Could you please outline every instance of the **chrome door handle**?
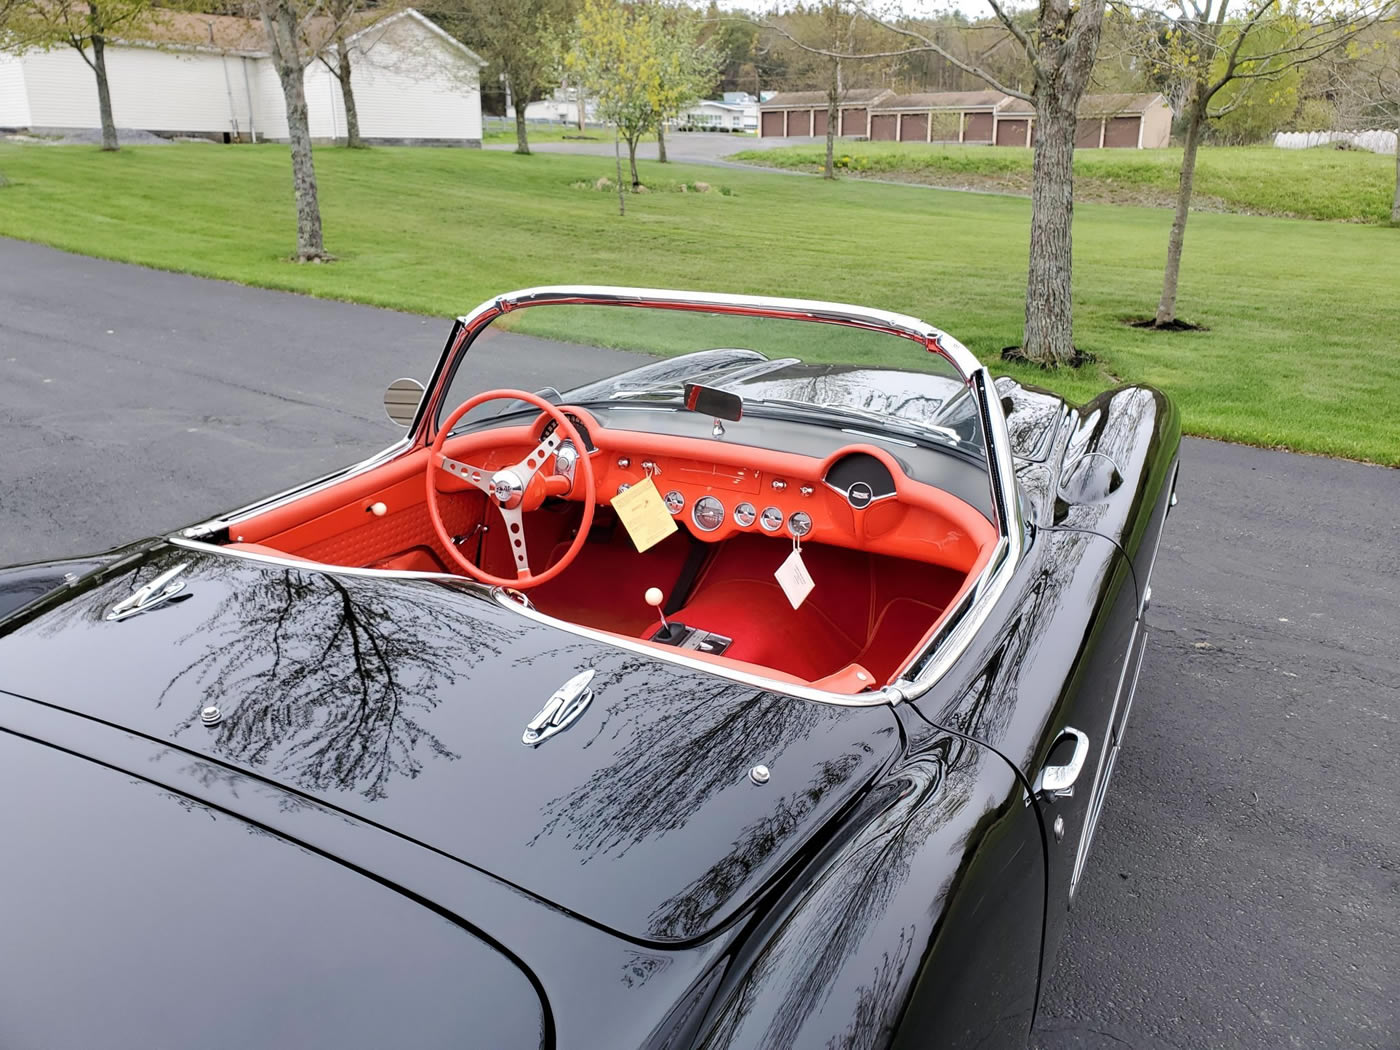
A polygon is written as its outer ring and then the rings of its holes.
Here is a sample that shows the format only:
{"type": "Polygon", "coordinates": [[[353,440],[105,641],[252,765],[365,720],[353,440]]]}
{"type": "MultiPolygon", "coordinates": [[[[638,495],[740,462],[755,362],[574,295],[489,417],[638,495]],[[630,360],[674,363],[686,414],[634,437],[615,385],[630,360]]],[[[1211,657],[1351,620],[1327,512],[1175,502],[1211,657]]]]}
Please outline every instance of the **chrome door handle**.
{"type": "Polygon", "coordinates": [[[1085,764],[1089,747],[1089,739],[1086,734],[1072,727],[1065,726],[1056,741],[1057,746],[1066,736],[1075,739],[1075,747],[1069,762],[1062,765],[1048,765],[1042,768],[1035,781],[1032,792],[1037,795],[1047,795],[1053,798],[1064,798],[1073,796],[1075,783],[1085,764]]]}

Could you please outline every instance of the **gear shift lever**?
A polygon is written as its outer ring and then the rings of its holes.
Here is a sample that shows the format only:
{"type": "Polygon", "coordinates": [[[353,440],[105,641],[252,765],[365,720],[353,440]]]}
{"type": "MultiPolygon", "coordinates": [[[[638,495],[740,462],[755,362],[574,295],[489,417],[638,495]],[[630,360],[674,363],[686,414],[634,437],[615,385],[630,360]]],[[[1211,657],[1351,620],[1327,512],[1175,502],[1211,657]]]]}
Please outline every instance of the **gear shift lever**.
{"type": "Polygon", "coordinates": [[[658,587],[649,587],[644,594],[644,600],[657,610],[661,628],[651,636],[651,640],[666,644],[677,645],[686,638],[688,630],[684,625],[677,623],[673,624],[668,622],[661,608],[664,598],[663,592],[658,587]]]}
{"type": "Polygon", "coordinates": [[[659,616],[662,629],[669,630],[669,625],[661,608],[664,597],[663,592],[658,587],[650,587],[645,591],[644,598],[646,603],[656,608],[659,616]]]}

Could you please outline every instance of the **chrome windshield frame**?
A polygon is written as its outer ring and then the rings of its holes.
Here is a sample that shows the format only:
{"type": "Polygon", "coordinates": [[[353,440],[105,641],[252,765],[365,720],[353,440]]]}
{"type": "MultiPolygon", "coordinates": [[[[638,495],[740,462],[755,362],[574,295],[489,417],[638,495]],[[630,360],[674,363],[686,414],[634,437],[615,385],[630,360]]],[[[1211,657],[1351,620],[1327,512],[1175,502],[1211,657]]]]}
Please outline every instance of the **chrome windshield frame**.
{"type": "Polygon", "coordinates": [[[885,689],[907,700],[922,694],[942,678],[968,646],[1003,593],[1023,555],[1027,534],[1019,497],[1008,428],[991,373],[960,341],[941,329],[907,314],[830,301],[613,286],[561,285],[529,288],[499,295],[458,319],[411,429],[413,443],[431,444],[440,402],[460,362],[479,334],[500,316],[522,308],[556,305],[610,306],[729,314],[841,325],[908,339],[948,361],[975,397],[984,434],[991,500],[999,539],[977,582],[961,599],[953,626],[937,634],[905,664],[907,676],[885,689]]]}

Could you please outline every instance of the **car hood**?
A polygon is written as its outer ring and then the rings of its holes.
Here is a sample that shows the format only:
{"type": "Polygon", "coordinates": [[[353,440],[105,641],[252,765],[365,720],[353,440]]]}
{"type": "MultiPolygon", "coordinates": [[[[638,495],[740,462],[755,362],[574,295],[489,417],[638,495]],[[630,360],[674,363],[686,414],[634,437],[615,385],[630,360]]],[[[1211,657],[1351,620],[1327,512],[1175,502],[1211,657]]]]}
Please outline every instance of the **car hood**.
{"type": "Polygon", "coordinates": [[[696,940],[719,927],[776,878],[877,775],[899,748],[896,721],[889,708],[844,708],[777,695],[577,636],[504,607],[477,590],[442,581],[383,577],[280,564],[163,544],[83,579],[0,626],[0,690],[57,706],[237,767],[431,847],[627,937],[663,944],[696,940]],[[569,728],[533,747],[521,742],[526,725],[569,678],[592,668],[594,701],[569,728]],[[157,608],[113,622],[106,613],[139,587],[182,563],[180,592],[157,608]],[[755,783],[749,771],[761,763],[772,771],[767,784],[755,783]],[[200,713],[217,706],[218,722],[207,726],[200,713]]]}

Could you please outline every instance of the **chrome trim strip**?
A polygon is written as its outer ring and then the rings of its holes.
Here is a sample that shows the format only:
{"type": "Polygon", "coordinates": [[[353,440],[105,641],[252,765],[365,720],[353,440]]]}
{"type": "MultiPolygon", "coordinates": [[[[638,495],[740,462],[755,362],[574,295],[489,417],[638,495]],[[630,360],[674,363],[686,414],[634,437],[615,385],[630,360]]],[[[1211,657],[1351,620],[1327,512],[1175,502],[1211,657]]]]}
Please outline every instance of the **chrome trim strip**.
{"type": "Polygon", "coordinates": [[[186,549],[246,559],[267,564],[326,573],[376,578],[449,582],[474,591],[534,621],[595,641],[766,691],[836,706],[869,707],[892,705],[899,701],[900,693],[890,686],[867,694],[842,694],[784,681],[689,657],[679,651],[671,652],[664,647],[650,645],[548,616],[513,599],[501,589],[484,585],[460,575],[406,570],[373,569],[333,565],[288,557],[283,558],[258,552],[239,550],[177,535],[168,536],[169,543],[186,549]]]}
{"type": "Polygon", "coordinates": [[[319,490],[380,465],[409,450],[413,443],[407,435],[391,445],[365,459],[340,468],[322,476],[265,497],[213,519],[182,529],[180,535],[192,540],[211,535],[220,529],[230,527],[245,518],[274,509],[319,490]]]}

